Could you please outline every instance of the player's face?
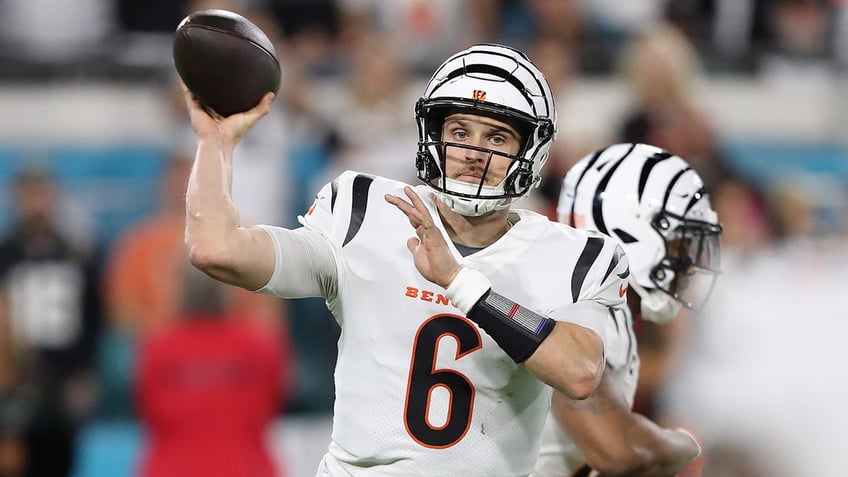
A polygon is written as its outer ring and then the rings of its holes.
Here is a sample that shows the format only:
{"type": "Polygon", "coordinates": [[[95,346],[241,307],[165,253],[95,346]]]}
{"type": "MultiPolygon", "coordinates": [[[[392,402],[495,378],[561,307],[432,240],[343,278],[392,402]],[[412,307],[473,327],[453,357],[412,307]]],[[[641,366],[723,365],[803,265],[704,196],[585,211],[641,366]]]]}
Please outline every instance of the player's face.
{"type": "Polygon", "coordinates": [[[519,152],[521,139],[517,130],[507,123],[490,117],[464,113],[456,113],[447,116],[443,125],[442,138],[444,142],[466,146],[447,145],[445,153],[446,161],[446,174],[448,178],[476,184],[484,177],[484,186],[497,186],[504,178],[513,159],[501,154],[515,155],[519,152]]]}

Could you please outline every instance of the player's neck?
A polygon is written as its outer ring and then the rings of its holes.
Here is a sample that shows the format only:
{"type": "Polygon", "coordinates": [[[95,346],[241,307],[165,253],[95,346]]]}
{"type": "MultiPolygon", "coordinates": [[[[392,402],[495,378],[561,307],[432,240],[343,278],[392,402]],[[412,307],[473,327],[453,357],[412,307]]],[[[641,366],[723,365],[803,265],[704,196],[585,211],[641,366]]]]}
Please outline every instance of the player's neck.
{"type": "Polygon", "coordinates": [[[449,209],[443,202],[437,200],[437,209],[444,227],[452,241],[469,247],[480,248],[489,246],[505,234],[511,226],[508,220],[509,209],[494,211],[485,215],[476,217],[469,217],[458,214],[449,209]]]}

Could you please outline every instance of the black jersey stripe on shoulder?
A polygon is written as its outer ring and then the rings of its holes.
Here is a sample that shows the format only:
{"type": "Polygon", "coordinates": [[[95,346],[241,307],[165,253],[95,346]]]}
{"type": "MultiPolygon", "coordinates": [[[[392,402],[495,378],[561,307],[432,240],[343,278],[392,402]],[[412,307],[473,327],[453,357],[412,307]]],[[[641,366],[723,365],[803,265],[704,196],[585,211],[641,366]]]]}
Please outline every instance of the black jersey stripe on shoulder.
{"type": "Polygon", "coordinates": [[[338,193],[338,180],[333,180],[331,183],[331,204],[330,208],[332,213],[334,210],[335,203],[338,193]]]}
{"type": "Polygon", "coordinates": [[[599,255],[603,247],[604,238],[596,236],[590,236],[587,240],[586,244],[576,264],[572,278],[571,286],[573,301],[576,303],[586,278],[591,267],[599,255]]]}
{"type": "Polygon", "coordinates": [[[627,326],[628,343],[628,347],[627,354],[628,358],[635,354],[634,350],[634,346],[636,342],[636,338],[632,322],[632,316],[629,309],[625,309],[623,312],[625,317],[630,319],[625,321],[625,323],[627,326]]]}
{"type": "Polygon", "coordinates": [[[369,190],[373,182],[374,177],[363,174],[359,174],[354,178],[352,186],[352,198],[350,222],[346,236],[342,244],[343,247],[352,240],[358,232],[362,224],[367,206],[369,190]]]}
{"type": "MultiPolygon", "coordinates": [[[[608,267],[602,279],[601,283],[604,283],[620,262],[623,256],[623,251],[620,247],[616,247],[615,251],[608,267]]],[[[629,268],[623,273],[618,275],[619,277],[623,279],[629,276],[629,268]]]]}
{"type": "Polygon", "coordinates": [[[598,230],[605,234],[610,234],[603,219],[601,194],[604,192],[616,170],[621,164],[632,152],[635,148],[637,144],[633,143],[627,151],[609,170],[599,183],[597,188],[593,195],[594,199],[593,206],[593,219],[598,230]]]}
{"type": "Polygon", "coordinates": [[[616,316],[616,312],[614,308],[611,307],[607,309],[610,316],[610,318],[615,326],[617,333],[619,330],[619,322],[616,316]]]}

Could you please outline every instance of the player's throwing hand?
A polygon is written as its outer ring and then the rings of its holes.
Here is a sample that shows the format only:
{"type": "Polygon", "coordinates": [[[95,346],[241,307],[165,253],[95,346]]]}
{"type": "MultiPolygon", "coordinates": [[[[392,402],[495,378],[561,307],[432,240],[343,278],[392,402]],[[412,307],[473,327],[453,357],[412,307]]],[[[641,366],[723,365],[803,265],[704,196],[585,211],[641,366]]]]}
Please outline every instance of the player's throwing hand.
{"type": "Polygon", "coordinates": [[[236,145],[241,138],[258,120],[269,112],[271,103],[274,97],[274,93],[267,93],[255,107],[245,112],[234,114],[225,118],[206,108],[197,100],[184,84],[182,86],[184,99],[190,116],[192,126],[198,138],[206,138],[215,137],[227,144],[236,145]]]}

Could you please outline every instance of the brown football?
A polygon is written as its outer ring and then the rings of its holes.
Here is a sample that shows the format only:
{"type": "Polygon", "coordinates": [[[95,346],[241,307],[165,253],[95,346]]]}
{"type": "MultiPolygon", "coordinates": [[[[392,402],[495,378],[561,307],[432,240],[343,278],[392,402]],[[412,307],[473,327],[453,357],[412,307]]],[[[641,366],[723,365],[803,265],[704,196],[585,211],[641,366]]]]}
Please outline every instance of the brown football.
{"type": "Polygon", "coordinates": [[[280,85],[280,67],[273,44],[262,30],[243,16],[226,10],[213,9],[194,12],[182,20],[175,31],[173,46],[173,58],[177,72],[188,88],[201,103],[224,117],[253,108],[267,92],[277,93],[280,85]]]}

